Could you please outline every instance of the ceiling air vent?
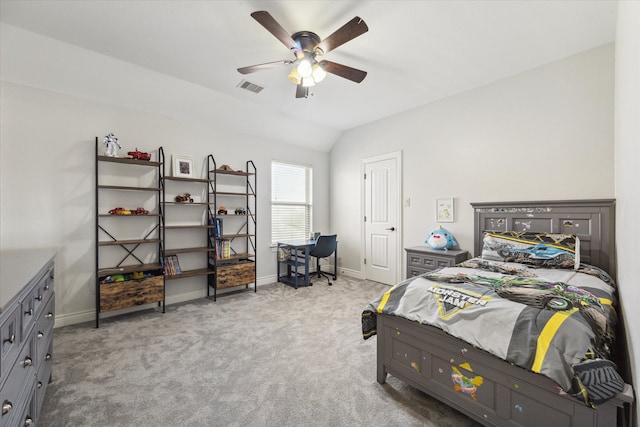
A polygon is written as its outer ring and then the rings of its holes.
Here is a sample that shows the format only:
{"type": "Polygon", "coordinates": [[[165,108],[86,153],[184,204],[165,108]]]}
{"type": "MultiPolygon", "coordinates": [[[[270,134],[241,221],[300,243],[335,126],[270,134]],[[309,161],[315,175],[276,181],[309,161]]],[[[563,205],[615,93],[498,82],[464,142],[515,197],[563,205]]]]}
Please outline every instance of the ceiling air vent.
{"type": "Polygon", "coordinates": [[[254,93],[259,93],[265,88],[254,83],[252,83],[243,79],[239,84],[238,86],[239,88],[247,90],[254,93]]]}

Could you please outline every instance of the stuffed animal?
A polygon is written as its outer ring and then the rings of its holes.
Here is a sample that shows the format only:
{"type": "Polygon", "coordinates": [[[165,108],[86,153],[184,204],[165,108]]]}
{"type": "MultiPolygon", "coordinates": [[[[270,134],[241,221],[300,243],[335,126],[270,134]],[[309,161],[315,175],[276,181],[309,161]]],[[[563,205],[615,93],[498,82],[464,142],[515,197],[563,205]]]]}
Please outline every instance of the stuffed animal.
{"type": "Polygon", "coordinates": [[[446,250],[458,246],[457,242],[452,234],[441,226],[438,228],[430,232],[425,241],[431,248],[441,250],[446,250]]]}

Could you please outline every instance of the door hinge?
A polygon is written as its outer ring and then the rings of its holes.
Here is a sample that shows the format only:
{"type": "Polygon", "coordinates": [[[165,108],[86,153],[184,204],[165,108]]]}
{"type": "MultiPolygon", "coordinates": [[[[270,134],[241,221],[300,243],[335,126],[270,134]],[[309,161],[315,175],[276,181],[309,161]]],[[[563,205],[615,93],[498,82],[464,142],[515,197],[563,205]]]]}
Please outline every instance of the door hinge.
{"type": "Polygon", "coordinates": [[[364,260],[364,264],[366,265],[366,257],[364,260]]]}
{"type": "Polygon", "coordinates": [[[364,178],[366,181],[367,177],[367,175],[365,172],[364,174],[364,178]]]}
{"type": "Polygon", "coordinates": [[[364,222],[368,221],[367,220],[367,218],[365,215],[364,217],[364,222]]]}

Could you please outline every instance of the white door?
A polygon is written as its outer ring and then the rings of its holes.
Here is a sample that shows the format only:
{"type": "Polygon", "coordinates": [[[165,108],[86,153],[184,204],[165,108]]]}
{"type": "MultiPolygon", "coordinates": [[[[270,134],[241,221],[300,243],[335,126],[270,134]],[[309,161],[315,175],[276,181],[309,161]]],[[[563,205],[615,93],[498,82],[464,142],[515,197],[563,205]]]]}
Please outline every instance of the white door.
{"type": "Polygon", "coordinates": [[[400,203],[401,191],[399,175],[401,159],[401,153],[398,152],[363,160],[364,170],[363,178],[364,182],[364,255],[363,265],[366,279],[393,285],[398,282],[400,278],[399,270],[401,266],[400,257],[400,222],[401,210],[400,203]]]}

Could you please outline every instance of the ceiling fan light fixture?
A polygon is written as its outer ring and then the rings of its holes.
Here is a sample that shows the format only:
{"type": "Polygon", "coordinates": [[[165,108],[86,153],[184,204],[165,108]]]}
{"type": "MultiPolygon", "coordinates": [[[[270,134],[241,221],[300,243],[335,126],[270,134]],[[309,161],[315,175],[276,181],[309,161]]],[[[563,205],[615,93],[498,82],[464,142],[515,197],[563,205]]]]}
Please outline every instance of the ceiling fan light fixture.
{"type": "Polygon", "coordinates": [[[288,76],[289,80],[296,85],[301,84],[302,78],[299,73],[297,67],[293,67],[291,71],[288,76]]]}
{"type": "Polygon", "coordinates": [[[312,74],[313,80],[317,83],[321,82],[326,76],[326,73],[324,69],[316,62],[312,67],[312,74]]]}
{"type": "Polygon", "coordinates": [[[296,60],[289,60],[277,61],[238,68],[238,73],[247,74],[282,65],[288,66],[296,64],[289,72],[288,79],[296,85],[296,98],[306,98],[309,94],[309,88],[319,83],[325,78],[327,73],[333,74],[359,84],[366,76],[367,72],[344,65],[326,60],[318,62],[318,58],[368,31],[368,27],[362,18],[356,16],[323,40],[318,35],[310,31],[299,31],[290,35],[267,11],[257,11],[250,14],[255,20],[274,36],[294,54],[296,60]]]}
{"type": "Polygon", "coordinates": [[[306,58],[302,60],[301,59],[300,63],[297,68],[299,75],[304,78],[306,77],[310,77],[312,74],[312,67],[311,62],[307,59],[306,58]]]}

